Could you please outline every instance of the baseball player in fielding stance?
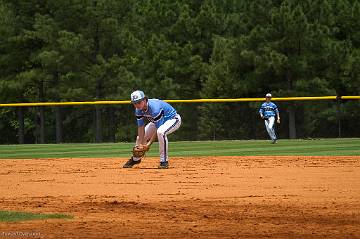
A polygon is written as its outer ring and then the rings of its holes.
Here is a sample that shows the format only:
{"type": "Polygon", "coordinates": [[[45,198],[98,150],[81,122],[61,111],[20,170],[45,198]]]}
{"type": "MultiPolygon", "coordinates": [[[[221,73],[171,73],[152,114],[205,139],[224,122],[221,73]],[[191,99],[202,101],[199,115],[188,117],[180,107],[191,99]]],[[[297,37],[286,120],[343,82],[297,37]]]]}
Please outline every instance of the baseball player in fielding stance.
{"type": "Polygon", "coordinates": [[[274,126],[275,120],[275,116],[277,119],[277,123],[281,124],[280,123],[280,118],[279,111],[277,105],[272,102],[271,101],[272,96],[269,92],[266,95],[266,102],[263,103],[260,108],[259,113],[261,118],[264,119],[266,129],[271,139],[273,144],[277,143],[277,139],[274,126]]]}
{"type": "Polygon", "coordinates": [[[136,144],[133,150],[133,156],[122,166],[125,168],[131,168],[135,165],[140,163],[142,158],[149,149],[151,145],[157,138],[159,143],[160,163],[158,168],[165,169],[169,167],[168,158],[168,140],[167,135],[172,133],[180,127],[181,123],[181,117],[171,105],[159,99],[148,99],[145,95],[143,91],[137,90],[131,94],[131,101],[135,108],[135,114],[137,121],[138,131],[138,135],[136,139],[136,144]],[[144,152],[140,154],[135,153],[139,149],[144,152]],[[145,125],[145,120],[149,123],[145,125]]]}

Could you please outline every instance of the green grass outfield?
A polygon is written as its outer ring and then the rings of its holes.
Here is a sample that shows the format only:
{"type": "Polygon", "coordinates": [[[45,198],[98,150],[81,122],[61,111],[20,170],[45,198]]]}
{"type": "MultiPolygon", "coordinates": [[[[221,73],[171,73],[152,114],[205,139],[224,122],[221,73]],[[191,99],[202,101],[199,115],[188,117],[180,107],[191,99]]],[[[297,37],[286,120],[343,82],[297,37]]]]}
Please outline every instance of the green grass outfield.
{"type": "MultiPolygon", "coordinates": [[[[346,139],[323,139],[301,140],[279,140],[278,144],[270,144],[270,140],[246,140],[212,141],[188,141],[170,142],[169,146],[170,152],[170,156],[249,156],[272,155],[289,155],[338,156],[342,155],[345,156],[360,155],[360,138],[350,138],[346,139]]],[[[42,144],[20,145],[0,145],[0,159],[19,159],[42,158],[56,158],[79,157],[128,157],[130,156],[133,143],[106,143],[98,144],[93,143],[89,144],[42,144]]],[[[155,142],[147,156],[158,156],[158,144],[155,142]]]]}

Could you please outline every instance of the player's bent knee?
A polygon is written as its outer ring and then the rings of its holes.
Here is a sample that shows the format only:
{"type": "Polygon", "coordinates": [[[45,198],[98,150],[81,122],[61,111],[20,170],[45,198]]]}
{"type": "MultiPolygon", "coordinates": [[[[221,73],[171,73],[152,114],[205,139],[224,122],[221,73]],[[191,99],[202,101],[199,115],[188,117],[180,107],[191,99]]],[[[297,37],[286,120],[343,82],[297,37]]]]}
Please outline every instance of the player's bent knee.
{"type": "Polygon", "coordinates": [[[158,137],[163,137],[165,134],[166,133],[162,130],[157,130],[157,133],[158,137]]]}

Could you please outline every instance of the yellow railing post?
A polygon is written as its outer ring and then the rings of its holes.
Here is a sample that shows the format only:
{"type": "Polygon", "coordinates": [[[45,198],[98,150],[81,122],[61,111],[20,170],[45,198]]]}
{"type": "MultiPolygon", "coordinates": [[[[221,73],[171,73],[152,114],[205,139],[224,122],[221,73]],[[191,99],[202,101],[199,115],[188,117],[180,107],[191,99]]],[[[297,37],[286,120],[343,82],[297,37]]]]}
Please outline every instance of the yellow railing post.
{"type": "MultiPolygon", "coordinates": [[[[132,103],[128,100],[124,100],[120,101],[100,101],[78,102],[49,102],[27,103],[10,103],[0,104],[0,107],[21,107],[44,106],[59,106],[82,105],[111,105],[128,104],[132,103]]],[[[215,103],[238,102],[251,102],[264,101],[264,98],[234,98],[232,99],[199,99],[177,100],[165,100],[166,102],[171,103],[215,103]]],[[[360,96],[319,96],[317,97],[284,97],[272,98],[273,101],[302,101],[323,100],[335,100],[339,99],[346,100],[360,100],[360,96]]]]}

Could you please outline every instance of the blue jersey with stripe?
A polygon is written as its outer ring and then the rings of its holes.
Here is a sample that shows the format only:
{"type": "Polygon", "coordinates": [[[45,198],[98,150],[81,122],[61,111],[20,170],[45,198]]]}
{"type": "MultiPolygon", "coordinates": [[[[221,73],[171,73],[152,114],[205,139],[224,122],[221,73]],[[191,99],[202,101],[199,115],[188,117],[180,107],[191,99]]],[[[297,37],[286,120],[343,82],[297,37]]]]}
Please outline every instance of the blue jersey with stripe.
{"type": "Polygon", "coordinates": [[[275,103],[269,102],[264,102],[261,106],[259,112],[261,114],[266,118],[273,117],[271,116],[276,116],[279,111],[278,112],[278,108],[275,103]]]}
{"type": "Polygon", "coordinates": [[[145,123],[145,119],[146,119],[150,122],[154,122],[157,129],[167,121],[175,117],[177,113],[175,109],[169,104],[161,100],[157,99],[150,99],[149,98],[148,103],[147,111],[145,111],[137,109],[136,108],[135,113],[137,120],[137,124],[139,127],[144,125],[145,123]]]}

